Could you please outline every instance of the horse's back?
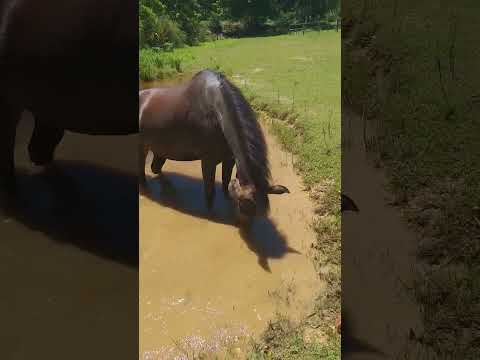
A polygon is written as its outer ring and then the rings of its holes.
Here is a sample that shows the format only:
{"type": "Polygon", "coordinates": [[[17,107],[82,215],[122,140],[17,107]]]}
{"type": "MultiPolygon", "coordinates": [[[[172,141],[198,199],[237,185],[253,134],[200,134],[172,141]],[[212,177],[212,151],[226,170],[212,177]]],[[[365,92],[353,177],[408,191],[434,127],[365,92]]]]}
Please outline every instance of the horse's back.
{"type": "Polygon", "coordinates": [[[140,105],[139,116],[140,130],[144,144],[160,156],[173,160],[188,161],[205,158],[214,158],[220,162],[224,157],[231,156],[220,126],[212,110],[211,104],[199,105],[205,100],[200,92],[202,88],[194,89],[191,81],[178,86],[143,90],[139,94],[139,101],[140,105]]]}
{"type": "Polygon", "coordinates": [[[146,131],[154,131],[160,129],[164,129],[173,126],[180,126],[182,122],[186,121],[190,104],[189,100],[185,94],[185,86],[174,86],[176,87],[146,89],[139,92],[139,113],[140,129],[146,131]]]}

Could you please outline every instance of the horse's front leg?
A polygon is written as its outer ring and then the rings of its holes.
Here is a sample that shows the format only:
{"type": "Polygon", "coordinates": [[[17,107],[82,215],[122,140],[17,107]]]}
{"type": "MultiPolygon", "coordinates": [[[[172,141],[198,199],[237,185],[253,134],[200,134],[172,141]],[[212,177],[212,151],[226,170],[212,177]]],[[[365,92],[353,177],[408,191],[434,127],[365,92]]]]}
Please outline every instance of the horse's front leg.
{"type": "Polygon", "coordinates": [[[1,126],[0,131],[0,186],[5,188],[7,192],[15,189],[15,176],[14,155],[14,151],[17,125],[21,115],[22,109],[9,104],[6,100],[0,99],[0,122],[1,126]]]}
{"type": "Polygon", "coordinates": [[[233,158],[231,159],[222,161],[222,188],[225,196],[229,197],[229,193],[228,189],[231,178],[232,173],[235,162],[233,158]]]}
{"type": "Polygon", "coordinates": [[[205,197],[208,210],[211,211],[213,207],[213,204],[215,192],[215,182],[216,162],[207,160],[202,160],[201,164],[202,166],[202,173],[204,184],[205,197]]]}
{"type": "Polygon", "coordinates": [[[153,154],[153,159],[151,165],[151,169],[152,173],[156,174],[160,174],[164,165],[166,161],[166,159],[158,156],[154,153],[153,154]]]}
{"type": "Polygon", "coordinates": [[[39,118],[35,117],[35,124],[32,136],[28,148],[31,161],[36,165],[43,166],[50,164],[53,160],[55,150],[63,138],[64,134],[64,129],[53,126],[43,121],[39,118]]]}
{"type": "Polygon", "coordinates": [[[140,135],[139,149],[138,153],[139,157],[140,175],[139,173],[140,186],[143,187],[146,183],[145,169],[146,159],[149,149],[147,145],[143,142],[142,135],[140,135]]]}

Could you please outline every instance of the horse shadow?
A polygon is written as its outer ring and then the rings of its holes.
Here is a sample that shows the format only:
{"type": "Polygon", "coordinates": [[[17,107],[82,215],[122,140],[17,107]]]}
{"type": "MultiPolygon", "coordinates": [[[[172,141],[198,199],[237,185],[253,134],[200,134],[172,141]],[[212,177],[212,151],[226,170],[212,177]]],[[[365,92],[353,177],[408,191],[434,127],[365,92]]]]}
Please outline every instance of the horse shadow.
{"type": "Polygon", "coordinates": [[[7,218],[11,218],[31,229],[46,234],[49,239],[72,245],[80,249],[96,255],[138,269],[138,185],[137,176],[101,166],[75,161],[55,161],[55,163],[47,168],[33,173],[21,169],[17,169],[17,190],[14,195],[3,195],[0,201],[0,208],[7,218]]]}
{"type": "Polygon", "coordinates": [[[203,180],[178,173],[164,171],[161,175],[147,178],[147,185],[141,188],[141,194],[161,205],[186,214],[218,223],[236,227],[248,248],[258,256],[258,263],[265,271],[271,272],[268,259],[279,259],[290,253],[301,254],[288,245],[286,237],[269,217],[256,219],[250,225],[241,225],[237,222],[235,212],[229,198],[224,195],[221,186],[217,181],[215,185],[215,200],[213,210],[209,213],[204,197],[203,180]]]}

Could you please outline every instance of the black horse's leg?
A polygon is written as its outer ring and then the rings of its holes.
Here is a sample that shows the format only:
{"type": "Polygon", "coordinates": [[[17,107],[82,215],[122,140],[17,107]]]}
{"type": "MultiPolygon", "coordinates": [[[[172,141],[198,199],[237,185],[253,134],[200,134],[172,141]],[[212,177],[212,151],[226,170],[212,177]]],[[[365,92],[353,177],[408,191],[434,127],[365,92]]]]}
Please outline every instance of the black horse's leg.
{"type": "Polygon", "coordinates": [[[202,163],[202,173],[204,184],[205,197],[207,205],[208,210],[211,211],[213,207],[213,203],[215,192],[215,181],[216,163],[211,161],[206,160],[202,160],[201,165],[202,163]]]}
{"type": "Polygon", "coordinates": [[[21,115],[21,109],[10,104],[2,99],[0,99],[0,120],[2,127],[0,130],[0,186],[5,186],[7,191],[14,190],[15,186],[14,146],[15,147],[16,130],[19,119],[21,115]]]}
{"type": "Polygon", "coordinates": [[[230,159],[228,160],[224,160],[222,163],[222,188],[225,195],[225,196],[229,196],[228,189],[229,184],[230,182],[233,169],[235,163],[234,159],[230,159]]]}
{"type": "Polygon", "coordinates": [[[159,157],[154,153],[153,155],[153,159],[151,165],[151,169],[154,174],[160,174],[162,169],[167,159],[159,157]]]}
{"type": "Polygon", "coordinates": [[[148,148],[144,143],[142,139],[140,139],[138,155],[139,155],[139,161],[140,171],[139,178],[140,182],[140,186],[144,186],[146,183],[145,170],[145,166],[146,158],[148,154],[148,148]]]}
{"type": "Polygon", "coordinates": [[[54,158],[54,153],[57,146],[63,138],[64,134],[64,129],[52,126],[36,118],[35,121],[35,125],[28,149],[31,161],[36,165],[43,166],[50,164],[54,158]]]}

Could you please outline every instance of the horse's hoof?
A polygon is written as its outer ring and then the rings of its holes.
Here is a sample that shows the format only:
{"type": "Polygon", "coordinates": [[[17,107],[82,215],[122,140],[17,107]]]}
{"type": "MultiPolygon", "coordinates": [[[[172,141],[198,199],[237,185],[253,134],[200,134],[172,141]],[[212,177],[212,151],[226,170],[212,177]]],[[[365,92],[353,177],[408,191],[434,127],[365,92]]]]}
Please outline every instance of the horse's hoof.
{"type": "Polygon", "coordinates": [[[162,173],[161,168],[155,167],[157,166],[152,165],[151,168],[152,173],[156,175],[160,175],[162,173]]]}
{"type": "Polygon", "coordinates": [[[162,169],[165,163],[165,160],[161,159],[160,159],[155,156],[150,166],[152,173],[158,175],[162,173],[162,169]]]}
{"type": "Polygon", "coordinates": [[[30,158],[33,164],[37,166],[45,166],[49,165],[53,162],[54,158],[52,153],[52,155],[41,155],[33,153],[30,153],[30,158]]]}

